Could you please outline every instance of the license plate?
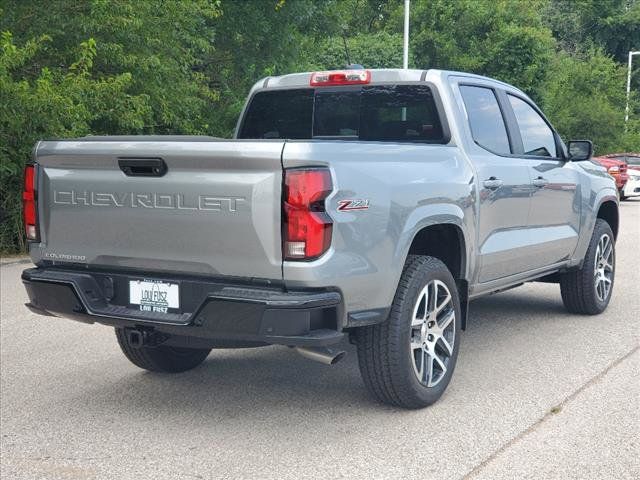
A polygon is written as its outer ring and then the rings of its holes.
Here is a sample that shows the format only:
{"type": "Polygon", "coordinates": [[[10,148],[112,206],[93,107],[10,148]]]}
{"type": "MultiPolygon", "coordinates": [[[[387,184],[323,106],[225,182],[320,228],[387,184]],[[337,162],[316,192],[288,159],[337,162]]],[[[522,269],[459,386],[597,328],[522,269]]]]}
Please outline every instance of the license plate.
{"type": "Polygon", "coordinates": [[[146,280],[129,280],[129,301],[131,305],[138,306],[141,311],[167,313],[171,310],[174,311],[180,309],[179,300],[179,285],[174,283],[144,279],[146,280]]]}

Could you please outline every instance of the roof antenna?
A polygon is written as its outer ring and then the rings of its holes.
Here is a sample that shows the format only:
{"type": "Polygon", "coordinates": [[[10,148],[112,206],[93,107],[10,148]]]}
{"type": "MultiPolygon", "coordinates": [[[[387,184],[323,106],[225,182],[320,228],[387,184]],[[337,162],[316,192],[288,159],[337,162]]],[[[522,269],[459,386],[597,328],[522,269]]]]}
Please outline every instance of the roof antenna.
{"type": "Polygon", "coordinates": [[[350,57],[347,44],[346,35],[346,26],[343,27],[342,36],[343,42],[347,64],[347,65],[351,65],[350,57]]]}

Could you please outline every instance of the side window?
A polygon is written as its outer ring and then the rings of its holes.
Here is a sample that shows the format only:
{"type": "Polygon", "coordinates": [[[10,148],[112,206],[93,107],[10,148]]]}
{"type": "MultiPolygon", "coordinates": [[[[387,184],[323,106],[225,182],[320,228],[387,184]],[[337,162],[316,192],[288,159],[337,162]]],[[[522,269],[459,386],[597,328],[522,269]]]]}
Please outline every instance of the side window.
{"type": "Polygon", "coordinates": [[[500,154],[510,154],[511,150],[503,117],[496,97],[493,90],[489,88],[475,86],[461,85],[460,89],[468,115],[471,130],[474,141],[481,146],[493,152],[500,154]]]}
{"type": "Polygon", "coordinates": [[[531,105],[519,98],[512,95],[508,94],[509,101],[514,112],[521,135],[524,148],[525,155],[556,157],[557,155],[555,140],[553,132],[547,124],[531,105]]]}

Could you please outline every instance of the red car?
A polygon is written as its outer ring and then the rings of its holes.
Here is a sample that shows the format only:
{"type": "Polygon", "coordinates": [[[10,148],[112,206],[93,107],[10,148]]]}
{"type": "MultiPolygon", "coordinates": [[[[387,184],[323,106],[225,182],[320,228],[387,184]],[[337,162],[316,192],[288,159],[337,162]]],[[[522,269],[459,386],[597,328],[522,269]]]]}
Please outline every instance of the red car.
{"type": "Polygon", "coordinates": [[[597,157],[593,157],[593,160],[605,167],[610,175],[614,177],[618,191],[622,194],[624,187],[628,180],[627,164],[624,160],[620,160],[619,157],[625,154],[611,154],[597,157]]]}
{"type": "Polygon", "coordinates": [[[609,159],[612,159],[624,162],[627,166],[627,171],[628,179],[623,189],[620,194],[620,199],[624,200],[629,197],[640,197],[640,153],[626,152],[628,153],[617,153],[605,156],[609,159]]]}

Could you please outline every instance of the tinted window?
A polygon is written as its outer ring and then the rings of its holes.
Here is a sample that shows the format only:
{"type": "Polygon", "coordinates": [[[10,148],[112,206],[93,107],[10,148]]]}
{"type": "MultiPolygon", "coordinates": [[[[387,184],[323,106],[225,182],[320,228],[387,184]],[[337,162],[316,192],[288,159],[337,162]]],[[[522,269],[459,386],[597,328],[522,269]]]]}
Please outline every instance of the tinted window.
{"type": "Polygon", "coordinates": [[[388,86],[350,87],[271,91],[261,92],[255,95],[248,110],[238,138],[288,138],[293,139],[332,138],[357,139],[371,141],[401,141],[435,143],[442,143],[444,139],[443,131],[431,89],[425,85],[392,85],[388,86]]]}
{"type": "Polygon", "coordinates": [[[313,137],[333,136],[358,138],[360,118],[359,117],[361,92],[359,88],[358,90],[316,91],[314,115],[313,130],[313,137]]]}
{"type": "Polygon", "coordinates": [[[363,89],[360,126],[360,138],[364,140],[372,140],[438,142],[443,140],[442,128],[431,90],[428,86],[422,86],[397,85],[387,86],[370,87],[363,89]]]}
{"type": "Polygon", "coordinates": [[[465,104],[474,141],[484,148],[496,153],[507,154],[511,153],[506,129],[503,117],[496,97],[492,89],[482,87],[470,86],[460,86],[460,90],[465,104]]]}
{"type": "Polygon", "coordinates": [[[552,130],[531,105],[519,98],[508,94],[509,101],[512,107],[518,124],[522,139],[525,154],[530,155],[556,157],[556,150],[555,139],[552,130]]]}
{"type": "Polygon", "coordinates": [[[258,92],[253,98],[245,116],[239,138],[250,139],[266,139],[270,138],[283,139],[305,139],[310,138],[313,107],[313,89],[300,89],[296,90],[279,90],[258,92]]]}

